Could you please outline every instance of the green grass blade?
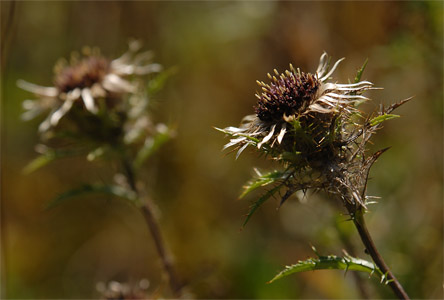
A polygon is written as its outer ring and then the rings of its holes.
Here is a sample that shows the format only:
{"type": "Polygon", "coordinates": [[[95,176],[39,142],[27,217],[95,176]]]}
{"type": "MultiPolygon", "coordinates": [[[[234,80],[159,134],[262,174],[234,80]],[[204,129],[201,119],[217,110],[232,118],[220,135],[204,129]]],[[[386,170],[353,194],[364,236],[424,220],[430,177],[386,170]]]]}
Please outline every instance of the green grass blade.
{"type": "Polygon", "coordinates": [[[46,209],[50,209],[55,207],[69,199],[73,198],[97,193],[109,195],[129,200],[133,202],[137,201],[137,197],[135,193],[122,187],[113,185],[91,184],[86,184],[76,188],[63,193],[57,197],[47,204],[46,209]]]}

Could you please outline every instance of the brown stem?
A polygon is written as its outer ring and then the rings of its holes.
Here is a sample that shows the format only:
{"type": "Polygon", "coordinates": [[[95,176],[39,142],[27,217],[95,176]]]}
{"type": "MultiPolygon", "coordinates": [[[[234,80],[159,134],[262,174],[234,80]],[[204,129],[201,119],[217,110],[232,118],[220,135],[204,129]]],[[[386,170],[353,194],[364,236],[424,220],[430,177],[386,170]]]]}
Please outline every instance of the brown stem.
{"type": "Polygon", "coordinates": [[[7,299],[7,292],[8,284],[7,280],[8,264],[7,266],[8,261],[6,255],[7,248],[7,244],[8,238],[7,240],[6,215],[6,208],[5,201],[1,201],[0,204],[0,262],[0,283],[2,287],[0,290],[0,299],[7,299]]]}
{"type": "Polygon", "coordinates": [[[0,56],[1,54],[0,63],[2,74],[5,69],[5,67],[8,55],[10,43],[14,33],[13,27],[15,19],[16,13],[16,1],[9,1],[9,9],[7,17],[5,19],[4,25],[2,21],[2,25],[1,39],[0,52],[0,56]]]}
{"type": "MultiPolygon", "coordinates": [[[[154,241],[157,252],[161,260],[163,269],[168,276],[169,282],[170,287],[175,297],[180,297],[182,293],[183,286],[178,277],[173,264],[171,257],[168,252],[166,248],[165,243],[160,230],[160,227],[153,213],[152,203],[147,197],[144,202],[140,208],[150,232],[154,241]]],[[[128,160],[123,160],[123,165],[126,175],[129,184],[131,188],[137,195],[139,194],[136,185],[136,181],[135,177],[134,170],[131,164],[128,160]]]]}
{"type": "Polygon", "coordinates": [[[406,292],[404,290],[402,286],[393,274],[379,253],[376,247],[366,226],[365,221],[363,214],[362,208],[357,210],[347,206],[348,210],[352,217],[353,221],[362,241],[365,246],[367,251],[370,255],[375,263],[382,272],[385,275],[389,285],[396,296],[400,299],[410,299],[406,292]]]}
{"type": "Polygon", "coordinates": [[[160,229],[155,217],[152,213],[152,208],[148,200],[141,208],[143,214],[152,236],[155,243],[156,249],[161,259],[164,271],[168,274],[169,282],[171,288],[175,296],[179,297],[183,286],[179,280],[177,275],[172,261],[170,256],[167,252],[164,241],[161,234],[160,229]]]}

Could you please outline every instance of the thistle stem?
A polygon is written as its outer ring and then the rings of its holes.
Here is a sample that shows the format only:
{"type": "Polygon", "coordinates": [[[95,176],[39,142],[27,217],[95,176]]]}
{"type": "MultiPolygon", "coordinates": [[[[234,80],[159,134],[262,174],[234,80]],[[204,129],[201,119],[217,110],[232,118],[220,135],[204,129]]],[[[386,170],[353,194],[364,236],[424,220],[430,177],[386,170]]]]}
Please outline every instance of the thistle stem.
{"type": "Polygon", "coordinates": [[[361,239],[366,248],[367,251],[377,266],[386,276],[386,280],[388,280],[388,284],[391,288],[395,295],[400,299],[410,299],[406,292],[404,290],[402,286],[393,274],[387,265],[378,251],[367,228],[363,214],[363,208],[357,209],[357,210],[348,206],[348,210],[352,217],[354,224],[357,229],[361,239]]]}
{"type": "MultiPolygon", "coordinates": [[[[170,287],[175,297],[181,297],[183,286],[178,277],[170,255],[167,249],[161,233],[160,227],[153,213],[153,209],[152,204],[149,198],[146,198],[140,208],[152,237],[158,254],[161,260],[162,266],[164,271],[168,277],[170,287]]],[[[128,160],[124,159],[123,162],[123,167],[129,184],[133,192],[135,192],[138,197],[139,193],[136,185],[136,181],[134,169],[132,165],[128,160]]]]}
{"type": "MultiPolygon", "coordinates": [[[[349,236],[348,236],[342,231],[337,222],[335,222],[335,227],[338,233],[339,237],[347,251],[350,255],[356,257],[356,253],[355,248],[351,242],[349,236]]],[[[362,299],[370,299],[368,288],[366,285],[366,283],[361,276],[362,275],[358,272],[352,272],[352,277],[353,275],[358,290],[360,294],[362,299]]]]}

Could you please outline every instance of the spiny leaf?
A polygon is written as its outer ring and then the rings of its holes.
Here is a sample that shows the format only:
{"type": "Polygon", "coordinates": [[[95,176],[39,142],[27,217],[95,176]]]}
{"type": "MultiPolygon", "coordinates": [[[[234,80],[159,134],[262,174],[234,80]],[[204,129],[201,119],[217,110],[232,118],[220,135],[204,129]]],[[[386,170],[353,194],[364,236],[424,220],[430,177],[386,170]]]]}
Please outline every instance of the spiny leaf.
{"type": "Polygon", "coordinates": [[[281,179],[284,179],[286,172],[278,171],[274,171],[267,173],[251,180],[244,186],[244,190],[240,196],[240,198],[242,198],[246,196],[246,195],[260,187],[268,185],[272,183],[274,183],[281,179]]]}
{"type": "Polygon", "coordinates": [[[362,67],[357,71],[357,74],[354,80],[354,83],[358,83],[361,79],[363,73],[365,69],[368,62],[368,58],[367,58],[364,63],[362,67]]]}
{"type": "Polygon", "coordinates": [[[172,137],[172,131],[170,128],[166,128],[163,132],[159,132],[154,136],[147,139],[142,147],[138,152],[134,162],[134,166],[136,169],[140,168],[145,161],[150,157],[163,145],[172,137]]]}
{"type": "Polygon", "coordinates": [[[51,201],[46,207],[46,209],[50,209],[57,206],[63,202],[71,198],[97,193],[105,194],[114,196],[129,200],[133,202],[137,201],[137,195],[133,192],[122,187],[113,185],[91,184],[86,184],[76,188],[63,193],[51,201]]]}
{"type": "Polygon", "coordinates": [[[382,115],[381,115],[371,119],[369,123],[370,123],[370,126],[375,126],[387,120],[400,117],[399,115],[389,114],[384,114],[382,115]]]}
{"type": "Polygon", "coordinates": [[[268,191],[255,202],[253,204],[250,208],[250,210],[246,217],[246,218],[242,226],[243,227],[246,225],[253,214],[261,205],[278,191],[279,191],[283,184],[283,182],[272,189],[268,191]]]}
{"type": "Polygon", "coordinates": [[[404,99],[396,103],[392,104],[386,109],[385,108],[385,113],[388,114],[402,105],[413,99],[413,97],[409,97],[409,98],[404,99]]]}
{"type": "Polygon", "coordinates": [[[377,276],[381,279],[383,278],[382,272],[372,263],[368,261],[357,258],[352,257],[347,255],[343,257],[334,256],[333,254],[329,256],[320,256],[317,258],[310,258],[304,261],[300,261],[296,264],[288,266],[271,280],[267,283],[270,283],[294,273],[317,270],[335,269],[348,271],[348,270],[365,272],[371,275],[375,274],[377,276]]]}

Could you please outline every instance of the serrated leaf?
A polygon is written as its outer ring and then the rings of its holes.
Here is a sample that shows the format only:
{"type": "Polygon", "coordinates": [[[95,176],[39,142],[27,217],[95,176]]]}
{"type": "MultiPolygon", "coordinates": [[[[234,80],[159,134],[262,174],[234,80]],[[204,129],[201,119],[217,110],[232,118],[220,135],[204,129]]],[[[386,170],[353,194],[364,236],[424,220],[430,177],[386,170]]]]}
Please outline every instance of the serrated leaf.
{"type": "Polygon", "coordinates": [[[163,131],[159,132],[154,136],[147,139],[142,147],[137,154],[134,163],[134,167],[137,169],[141,167],[146,160],[150,157],[163,145],[172,137],[171,128],[167,128],[163,131]]]}
{"type": "Polygon", "coordinates": [[[379,116],[378,116],[370,120],[370,126],[375,126],[387,120],[400,117],[399,115],[391,114],[384,114],[379,116]]]}
{"type": "Polygon", "coordinates": [[[254,212],[267,200],[271,197],[278,191],[279,191],[283,184],[282,183],[280,184],[268,191],[263,195],[255,202],[252,204],[244,222],[242,226],[243,227],[247,224],[254,212]]]}
{"type": "Polygon", "coordinates": [[[267,283],[270,283],[294,273],[298,273],[307,271],[331,269],[342,270],[349,271],[347,270],[358,271],[368,273],[371,275],[375,275],[382,279],[384,278],[383,273],[371,262],[357,258],[352,257],[347,255],[348,256],[340,257],[331,255],[329,256],[320,256],[317,258],[310,258],[304,261],[300,261],[296,264],[288,266],[271,280],[267,283]]]}
{"type": "Polygon", "coordinates": [[[276,182],[281,179],[284,179],[286,172],[278,171],[273,171],[266,174],[265,174],[253,179],[247,183],[243,188],[245,189],[239,197],[240,198],[242,198],[246,196],[246,195],[260,187],[262,187],[276,182]]]}
{"type": "Polygon", "coordinates": [[[75,197],[84,196],[90,194],[98,193],[110,195],[118,197],[129,200],[133,202],[137,201],[137,195],[132,191],[126,189],[122,187],[114,185],[92,184],[86,184],[76,188],[63,193],[57,197],[47,204],[46,209],[50,209],[55,207],[67,200],[75,197]]]}

